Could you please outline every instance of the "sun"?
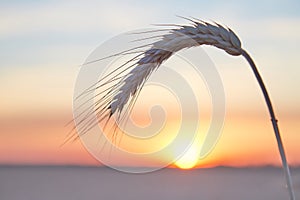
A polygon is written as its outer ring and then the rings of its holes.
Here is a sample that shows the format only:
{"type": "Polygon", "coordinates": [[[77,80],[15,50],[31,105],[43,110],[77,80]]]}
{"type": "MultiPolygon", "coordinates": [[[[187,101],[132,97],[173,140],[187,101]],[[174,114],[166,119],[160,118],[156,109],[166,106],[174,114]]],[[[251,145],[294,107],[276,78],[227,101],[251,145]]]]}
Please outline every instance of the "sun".
{"type": "MultiPolygon", "coordinates": [[[[181,157],[174,162],[174,165],[179,168],[184,169],[190,169],[194,168],[199,164],[200,156],[203,144],[204,139],[206,135],[205,134],[201,134],[207,127],[208,126],[202,126],[202,130],[203,128],[204,130],[198,131],[196,136],[192,143],[187,150],[183,153],[181,157]]],[[[201,160],[202,165],[203,164],[203,160],[201,160]]],[[[183,148],[178,148],[181,149],[183,148]]]]}
{"type": "Polygon", "coordinates": [[[192,145],[182,157],[175,162],[175,165],[180,168],[183,169],[190,169],[196,166],[198,162],[199,158],[199,149],[196,145],[192,145]]]}

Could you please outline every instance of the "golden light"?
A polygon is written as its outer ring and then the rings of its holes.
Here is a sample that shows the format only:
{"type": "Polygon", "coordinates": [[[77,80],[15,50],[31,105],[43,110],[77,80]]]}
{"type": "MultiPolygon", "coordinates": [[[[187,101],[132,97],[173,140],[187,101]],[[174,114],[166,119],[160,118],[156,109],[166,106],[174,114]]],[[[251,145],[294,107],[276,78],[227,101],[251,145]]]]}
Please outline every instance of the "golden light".
{"type": "MultiPolygon", "coordinates": [[[[202,146],[204,138],[204,135],[198,130],[198,132],[195,139],[188,149],[183,154],[179,159],[174,162],[174,163],[178,168],[185,169],[190,169],[195,167],[198,163],[202,146]]],[[[206,127],[204,126],[200,128],[202,129],[206,127]]],[[[174,155],[180,155],[178,153],[174,155]]],[[[181,149],[183,148],[178,148],[181,149]]]]}
{"type": "Polygon", "coordinates": [[[180,159],[175,162],[175,165],[180,168],[183,169],[190,169],[194,167],[197,163],[198,162],[198,158],[199,152],[198,152],[196,147],[194,146],[192,146],[180,159]]]}

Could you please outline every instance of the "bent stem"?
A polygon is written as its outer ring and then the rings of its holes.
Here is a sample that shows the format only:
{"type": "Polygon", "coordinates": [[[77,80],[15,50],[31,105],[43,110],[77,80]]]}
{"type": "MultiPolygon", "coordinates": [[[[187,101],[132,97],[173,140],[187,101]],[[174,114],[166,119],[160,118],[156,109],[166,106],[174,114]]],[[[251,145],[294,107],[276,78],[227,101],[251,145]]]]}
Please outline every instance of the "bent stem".
{"type": "Polygon", "coordinates": [[[242,50],[242,54],[246,60],[247,60],[251,67],[259,84],[262,91],[270,114],[273,127],[277,142],[281,158],[285,176],[289,193],[290,197],[291,200],[295,200],[295,197],[293,189],[291,177],[290,172],[285,153],[283,145],[278,126],[277,122],[270,98],[268,94],[267,90],[261,77],[254,62],[248,53],[244,50],[242,50]]]}

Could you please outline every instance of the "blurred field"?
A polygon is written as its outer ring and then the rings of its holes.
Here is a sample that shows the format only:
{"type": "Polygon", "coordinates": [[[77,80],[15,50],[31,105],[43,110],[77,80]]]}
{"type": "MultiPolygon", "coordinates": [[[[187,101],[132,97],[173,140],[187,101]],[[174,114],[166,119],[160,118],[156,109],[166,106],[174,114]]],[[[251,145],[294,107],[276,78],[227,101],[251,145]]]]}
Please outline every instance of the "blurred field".
{"type": "MultiPolygon", "coordinates": [[[[86,199],[91,200],[95,199],[100,200],[143,200],[162,199],[166,200],[193,199],[227,199],[233,200],[237,199],[250,200],[256,199],[257,200],[277,200],[288,199],[288,194],[285,185],[283,174],[281,169],[268,167],[268,168],[220,168],[189,170],[169,169],[160,170],[152,173],[142,174],[128,174],[119,172],[108,168],[84,167],[14,167],[4,166],[0,168],[0,200],[7,200],[79,200],[86,199]]],[[[296,192],[296,197],[300,198],[300,168],[294,169],[292,171],[296,192]]]]}

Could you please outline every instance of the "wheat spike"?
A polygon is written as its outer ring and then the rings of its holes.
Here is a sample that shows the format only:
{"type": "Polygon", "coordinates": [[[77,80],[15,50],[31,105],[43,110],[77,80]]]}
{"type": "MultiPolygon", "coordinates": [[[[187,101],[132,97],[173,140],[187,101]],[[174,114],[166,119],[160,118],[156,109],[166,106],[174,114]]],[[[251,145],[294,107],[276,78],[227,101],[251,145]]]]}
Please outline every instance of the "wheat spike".
{"type": "Polygon", "coordinates": [[[231,55],[237,56],[242,54],[241,44],[240,40],[233,31],[218,24],[211,24],[206,22],[193,20],[189,19],[192,21],[192,25],[188,26],[181,26],[177,29],[172,29],[169,33],[162,36],[161,40],[155,42],[149,50],[145,51],[144,55],[137,63],[135,68],[131,70],[123,80],[123,84],[119,89],[119,93],[111,100],[109,108],[111,116],[116,112],[121,113],[124,107],[131,97],[135,97],[136,93],[154,70],[160,66],[162,62],[166,60],[174,53],[183,49],[201,45],[211,45],[224,50],[231,55]]]}

